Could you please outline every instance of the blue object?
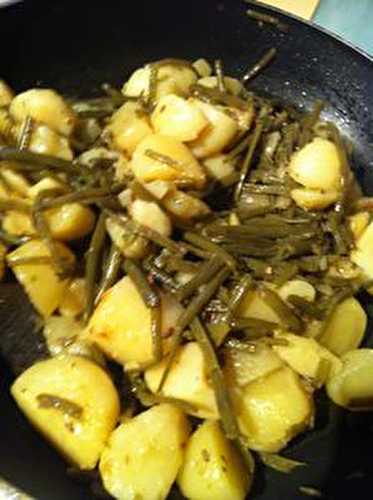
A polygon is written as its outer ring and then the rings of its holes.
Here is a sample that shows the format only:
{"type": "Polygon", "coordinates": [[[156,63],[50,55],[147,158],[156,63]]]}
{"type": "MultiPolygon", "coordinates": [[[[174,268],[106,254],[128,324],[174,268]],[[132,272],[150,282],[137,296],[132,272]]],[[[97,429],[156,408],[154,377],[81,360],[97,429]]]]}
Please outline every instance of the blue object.
{"type": "Polygon", "coordinates": [[[353,44],[373,55],[373,0],[321,0],[321,1],[313,20],[317,24],[341,36],[353,44]]]}

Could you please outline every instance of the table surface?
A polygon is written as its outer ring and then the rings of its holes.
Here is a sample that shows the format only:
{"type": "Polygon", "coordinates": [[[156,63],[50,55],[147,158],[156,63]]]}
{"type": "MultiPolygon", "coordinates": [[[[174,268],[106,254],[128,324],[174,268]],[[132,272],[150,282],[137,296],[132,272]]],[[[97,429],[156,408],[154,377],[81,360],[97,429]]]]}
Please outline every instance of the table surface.
{"type": "MultiPolygon", "coordinates": [[[[373,57],[373,0],[321,0],[318,8],[313,19],[314,22],[341,36],[372,55],[373,57]]],[[[303,2],[308,0],[299,0],[303,2]]]]}

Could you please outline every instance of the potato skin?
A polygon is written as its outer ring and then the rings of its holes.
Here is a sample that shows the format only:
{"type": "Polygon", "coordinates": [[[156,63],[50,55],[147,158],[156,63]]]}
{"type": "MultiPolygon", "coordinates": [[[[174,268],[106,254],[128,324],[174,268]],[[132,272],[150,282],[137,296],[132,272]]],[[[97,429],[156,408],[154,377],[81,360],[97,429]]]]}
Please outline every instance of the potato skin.
{"type": "Polygon", "coordinates": [[[193,500],[244,500],[251,486],[252,478],[249,473],[237,451],[224,435],[218,422],[205,420],[190,438],[186,449],[184,463],[178,474],[178,484],[183,495],[187,498],[193,500]]]}
{"type": "Polygon", "coordinates": [[[79,356],[63,355],[43,361],[37,363],[21,374],[12,385],[11,392],[18,405],[33,425],[64,455],[67,460],[81,469],[88,470],[94,468],[100,456],[109,435],[114,428],[119,417],[120,406],[117,392],[109,376],[97,364],[79,356]],[[69,401],[83,410],[78,418],[64,413],[61,409],[41,407],[38,398],[42,394],[51,395],[69,401]]]}
{"type": "Polygon", "coordinates": [[[133,500],[137,499],[150,500],[161,500],[166,498],[176,477],[183,460],[184,451],[190,432],[189,422],[181,410],[169,404],[159,404],[120,425],[112,434],[100,460],[99,469],[106,490],[115,498],[119,500],[133,500]]]}

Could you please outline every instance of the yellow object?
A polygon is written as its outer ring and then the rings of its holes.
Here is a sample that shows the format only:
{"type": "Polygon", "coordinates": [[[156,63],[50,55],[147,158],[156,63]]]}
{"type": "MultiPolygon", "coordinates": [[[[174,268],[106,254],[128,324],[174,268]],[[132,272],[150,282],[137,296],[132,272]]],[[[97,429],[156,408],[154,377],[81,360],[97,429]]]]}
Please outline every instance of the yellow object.
{"type": "MultiPolygon", "coordinates": [[[[39,313],[45,317],[50,316],[59,305],[62,299],[68,284],[68,280],[61,280],[56,273],[56,271],[52,264],[46,263],[27,263],[25,264],[13,265],[13,271],[18,281],[23,285],[30,300],[39,313]]],[[[47,246],[41,241],[34,239],[20,246],[7,256],[7,260],[35,257],[50,257],[50,252],[47,246]]],[[[61,256],[69,262],[74,262],[75,257],[68,247],[60,243],[56,243],[56,248],[61,256]]]]}
{"type": "MultiPolygon", "coordinates": [[[[214,392],[209,382],[204,359],[203,354],[198,344],[194,342],[189,342],[180,348],[174,360],[161,393],[169,397],[185,401],[192,404],[196,411],[192,413],[201,418],[219,418],[214,392]]],[[[145,375],[145,381],[152,392],[157,392],[159,384],[167,364],[167,358],[156,365],[146,370],[145,375]]]]}
{"type": "Polygon", "coordinates": [[[300,17],[307,20],[310,20],[315,12],[317,7],[319,3],[319,0],[262,0],[258,3],[268,4],[267,5],[275,7],[300,17]]]}
{"type": "Polygon", "coordinates": [[[239,454],[232,444],[224,435],[217,421],[204,421],[190,438],[186,449],[184,463],[179,473],[177,482],[183,495],[190,500],[244,500],[252,483],[252,479],[239,454]]]}
{"type": "Polygon", "coordinates": [[[84,278],[76,278],[69,283],[69,285],[65,291],[64,296],[59,306],[60,314],[64,316],[75,317],[83,312],[86,301],[86,286],[84,278]]]}
{"type": "Polygon", "coordinates": [[[153,407],[120,425],[112,434],[100,460],[99,469],[106,490],[117,500],[161,500],[166,499],[183,460],[184,451],[190,432],[190,427],[187,419],[181,410],[169,404],[163,404],[153,407]]]}
{"type": "Polygon", "coordinates": [[[312,396],[306,390],[299,376],[290,368],[285,367],[277,370],[262,378],[255,380],[247,385],[243,390],[232,392],[233,399],[241,431],[246,438],[249,446],[252,450],[271,452],[275,453],[282,449],[294,436],[303,431],[312,424],[313,408],[312,396]]]}
{"type": "Polygon", "coordinates": [[[108,437],[114,428],[119,417],[119,399],[115,388],[107,373],[96,364],[82,357],[76,356],[60,356],[44,361],[38,362],[21,374],[12,386],[11,391],[18,405],[32,423],[68,460],[81,469],[89,470],[94,468],[100,456],[108,437]]]}

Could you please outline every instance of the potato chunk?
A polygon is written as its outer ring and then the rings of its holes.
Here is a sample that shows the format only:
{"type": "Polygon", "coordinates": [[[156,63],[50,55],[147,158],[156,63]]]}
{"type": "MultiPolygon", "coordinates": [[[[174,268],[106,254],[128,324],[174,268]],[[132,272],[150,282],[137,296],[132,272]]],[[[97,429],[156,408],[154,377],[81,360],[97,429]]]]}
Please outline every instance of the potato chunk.
{"type": "Polygon", "coordinates": [[[165,135],[172,137],[182,142],[187,141],[191,141],[197,138],[204,128],[208,125],[208,121],[204,114],[195,104],[193,100],[187,100],[173,94],[169,94],[161,98],[151,117],[152,124],[156,132],[165,135]]]}
{"type": "MultiPolygon", "coordinates": [[[[132,280],[126,276],[105,293],[95,310],[90,320],[84,337],[96,344],[110,357],[116,361],[123,364],[127,369],[139,367],[152,361],[153,357],[151,331],[151,313],[144,303],[132,280]]],[[[177,318],[180,310],[175,314],[175,310],[170,307],[168,296],[162,296],[162,333],[167,333],[177,318]]]]}
{"type": "Polygon", "coordinates": [[[117,149],[131,156],[139,143],[146,137],[153,133],[148,117],[144,113],[140,104],[133,102],[127,102],[116,111],[112,116],[108,125],[105,130],[105,134],[108,138],[110,143],[117,149]]]}
{"type": "Polygon", "coordinates": [[[11,388],[12,394],[20,408],[31,422],[68,460],[81,469],[93,469],[97,462],[102,452],[107,439],[114,428],[119,416],[119,399],[115,388],[109,376],[96,364],[82,357],[76,356],[61,356],[37,363],[20,375],[11,388]]]}
{"type": "Polygon", "coordinates": [[[319,387],[323,385],[330,376],[340,369],[341,363],[339,359],[313,339],[300,336],[289,333],[282,333],[275,336],[278,339],[282,339],[286,341],[288,345],[274,345],[273,349],[283,361],[287,363],[298,374],[310,379],[315,386],[319,387]]]}
{"type": "Polygon", "coordinates": [[[336,355],[339,356],[359,347],[365,333],[367,322],[367,317],[364,310],[356,298],[352,297],[343,301],[337,306],[330,319],[325,330],[319,340],[319,342],[336,355]]]}
{"type": "Polygon", "coordinates": [[[178,484],[183,495],[187,498],[193,500],[244,500],[251,486],[252,479],[240,456],[237,451],[224,435],[217,421],[205,421],[193,434],[190,438],[186,449],[184,463],[178,474],[178,484]]]}
{"type": "MultiPolygon", "coordinates": [[[[208,378],[203,354],[198,344],[194,342],[189,342],[180,348],[172,365],[162,390],[162,393],[166,396],[182,400],[192,405],[195,409],[194,415],[203,418],[219,418],[214,392],[208,378]]],[[[167,365],[167,358],[158,364],[147,369],[145,373],[145,380],[149,388],[152,392],[156,392],[165,369],[167,365]]]]}
{"type": "Polygon", "coordinates": [[[71,281],[65,291],[64,296],[59,306],[59,311],[61,315],[69,317],[75,317],[79,315],[83,312],[86,301],[86,284],[84,279],[80,278],[76,278],[71,281]]]}
{"type": "Polygon", "coordinates": [[[4,80],[0,80],[0,107],[11,105],[10,104],[14,96],[14,94],[10,87],[8,85],[4,80]]]}
{"type": "MultiPolygon", "coordinates": [[[[225,76],[224,79],[224,83],[226,88],[231,94],[235,95],[239,95],[244,89],[243,84],[237,79],[231,77],[225,76]]],[[[208,88],[214,88],[218,87],[218,82],[216,76],[207,76],[198,80],[198,84],[208,88]]]]}
{"type": "Polygon", "coordinates": [[[235,171],[234,164],[234,160],[227,159],[227,155],[220,154],[218,155],[209,157],[203,162],[203,166],[204,166],[210,178],[220,181],[224,186],[232,177],[232,175],[235,171]]]}
{"type": "Polygon", "coordinates": [[[190,431],[189,424],[183,412],[170,404],[162,404],[153,407],[119,426],[112,434],[100,460],[99,469],[106,490],[115,498],[119,500],[141,499],[146,500],[160,500],[166,498],[176,477],[183,460],[184,450],[190,431]]]}
{"type": "MultiPolygon", "coordinates": [[[[68,284],[68,280],[61,280],[58,276],[52,264],[41,264],[37,263],[33,264],[28,263],[13,265],[12,267],[17,280],[23,285],[30,300],[39,313],[44,317],[48,317],[60,304],[68,284]]],[[[12,260],[33,257],[50,257],[50,251],[42,241],[34,239],[20,246],[6,257],[8,262],[12,260]]],[[[57,248],[63,258],[71,262],[75,260],[74,254],[64,244],[58,243],[57,248]]]]}
{"type": "Polygon", "coordinates": [[[357,240],[362,236],[362,235],[365,230],[369,224],[370,219],[370,215],[369,212],[358,212],[348,217],[349,225],[351,231],[356,241],[357,240]]]}
{"type": "Polygon", "coordinates": [[[292,369],[284,367],[250,383],[241,391],[233,393],[236,410],[241,431],[246,438],[250,448],[258,451],[277,452],[285,446],[294,436],[307,428],[312,421],[313,409],[312,399],[303,386],[300,378],[292,369]]]}
{"type": "Polygon", "coordinates": [[[172,229],[170,218],[159,206],[156,202],[139,199],[135,199],[130,206],[130,214],[135,221],[144,226],[148,227],[161,234],[168,237],[171,235],[172,229]]]}
{"type": "Polygon", "coordinates": [[[12,116],[16,121],[21,122],[28,116],[32,118],[37,122],[43,123],[60,134],[66,136],[70,136],[73,130],[75,124],[76,118],[72,110],[59,94],[53,90],[47,89],[33,88],[17,95],[12,101],[9,109],[12,116]]]}
{"type": "Polygon", "coordinates": [[[365,348],[351,351],[343,355],[341,359],[343,364],[342,369],[335,374],[328,382],[326,387],[328,395],[334,403],[352,410],[360,411],[373,409],[373,387],[372,383],[373,377],[373,350],[365,348]]]}
{"type": "Polygon", "coordinates": [[[373,280],[373,261],[372,257],[373,251],[373,222],[371,222],[359,238],[356,243],[356,247],[351,253],[351,260],[361,268],[366,276],[367,280],[373,280]]]}
{"type": "Polygon", "coordinates": [[[330,191],[325,191],[313,189],[303,188],[296,188],[291,190],[291,196],[295,203],[301,208],[307,211],[318,210],[322,210],[326,208],[337,201],[339,197],[339,192],[334,190],[330,191]]]}
{"type": "Polygon", "coordinates": [[[205,182],[205,175],[200,165],[186,146],[182,143],[173,138],[159,134],[154,134],[147,137],[139,144],[134,153],[131,163],[132,170],[137,179],[142,182],[148,182],[156,180],[174,181],[176,183],[188,184],[197,188],[202,188],[205,182]]]}
{"type": "Polygon", "coordinates": [[[73,153],[65,136],[60,135],[51,128],[45,125],[37,125],[34,129],[31,138],[29,148],[32,152],[55,156],[67,160],[73,160],[73,153]]]}
{"type": "Polygon", "coordinates": [[[208,119],[209,124],[196,140],[191,142],[190,146],[194,155],[198,158],[203,158],[220,153],[229,145],[238,132],[238,122],[216,106],[201,101],[196,99],[192,101],[195,103],[208,119]]]}

